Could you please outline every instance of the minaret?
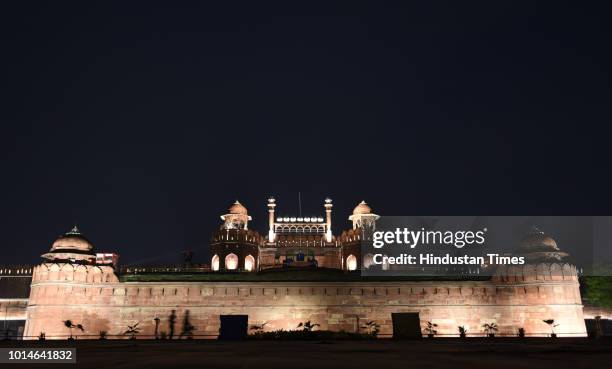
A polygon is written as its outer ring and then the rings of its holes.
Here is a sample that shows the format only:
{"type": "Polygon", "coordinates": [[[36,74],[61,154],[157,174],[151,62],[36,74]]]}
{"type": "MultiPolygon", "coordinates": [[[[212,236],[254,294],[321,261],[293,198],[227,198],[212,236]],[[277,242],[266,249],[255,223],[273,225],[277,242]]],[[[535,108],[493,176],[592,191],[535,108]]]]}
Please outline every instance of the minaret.
{"type": "Polygon", "coordinates": [[[274,242],[275,238],[274,228],[275,210],[275,206],[276,206],[274,197],[270,197],[268,200],[269,222],[269,226],[268,241],[270,242],[274,242]]]}
{"type": "Polygon", "coordinates": [[[331,213],[333,205],[332,204],[332,199],[328,197],[328,198],[325,199],[325,203],[324,205],[326,213],[326,239],[327,243],[332,241],[331,219],[331,213]]]}

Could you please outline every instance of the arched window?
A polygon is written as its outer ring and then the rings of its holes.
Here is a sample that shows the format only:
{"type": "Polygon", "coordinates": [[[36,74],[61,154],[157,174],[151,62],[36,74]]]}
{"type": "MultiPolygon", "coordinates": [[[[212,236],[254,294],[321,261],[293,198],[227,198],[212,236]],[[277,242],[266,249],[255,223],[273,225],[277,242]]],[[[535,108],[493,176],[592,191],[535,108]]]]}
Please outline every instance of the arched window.
{"type": "Polygon", "coordinates": [[[346,266],[347,270],[352,271],[356,270],[357,268],[357,260],[355,256],[351,254],[351,255],[348,256],[346,260],[346,266]]]}
{"type": "Polygon", "coordinates": [[[253,270],[255,266],[255,260],[253,256],[252,255],[248,255],[245,257],[244,266],[245,271],[253,271],[253,270]]]}
{"type": "Polygon", "coordinates": [[[236,254],[230,253],[225,258],[225,269],[228,270],[233,270],[237,269],[238,265],[238,258],[236,254]]]}
{"type": "Polygon", "coordinates": [[[219,269],[219,259],[218,255],[215,254],[212,258],[211,265],[212,270],[214,271],[218,271],[219,269]]]}
{"type": "Polygon", "coordinates": [[[389,270],[389,264],[388,259],[386,254],[383,254],[383,257],[382,270],[389,270]]]}
{"type": "Polygon", "coordinates": [[[373,265],[374,265],[373,255],[370,253],[368,253],[364,256],[363,261],[363,267],[367,269],[368,268],[369,268],[373,265]]]}

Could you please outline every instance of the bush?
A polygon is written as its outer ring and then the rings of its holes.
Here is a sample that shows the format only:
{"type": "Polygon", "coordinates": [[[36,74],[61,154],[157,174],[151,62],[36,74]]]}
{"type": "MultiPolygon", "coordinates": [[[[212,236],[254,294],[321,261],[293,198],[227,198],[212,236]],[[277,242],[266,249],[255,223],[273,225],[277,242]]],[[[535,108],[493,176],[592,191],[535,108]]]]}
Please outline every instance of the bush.
{"type": "MultiPolygon", "coordinates": [[[[608,308],[612,308],[612,276],[608,276],[611,274],[602,274],[599,276],[586,276],[582,278],[582,285],[584,289],[583,297],[586,301],[588,303],[595,306],[608,308]]],[[[610,273],[609,269],[606,273],[610,273]]]]}
{"type": "Polygon", "coordinates": [[[311,331],[297,330],[291,330],[287,331],[282,329],[281,330],[262,332],[257,332],[249,335],[248,338],[255,340],[361,340],[376,339],[376,335],[365,333],[354,333],[343,331],[336,332],[324,330],[311,331]]]}

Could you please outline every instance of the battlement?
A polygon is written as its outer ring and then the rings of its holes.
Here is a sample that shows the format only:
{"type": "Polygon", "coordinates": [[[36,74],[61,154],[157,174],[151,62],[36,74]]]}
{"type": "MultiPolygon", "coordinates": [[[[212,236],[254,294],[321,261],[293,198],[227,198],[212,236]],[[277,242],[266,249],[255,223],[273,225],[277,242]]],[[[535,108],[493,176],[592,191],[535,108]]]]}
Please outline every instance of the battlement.
{"type": "Polygon", "coordinates": [[[364,233],[362,228],[355,228],[347,230],[346,230],[342,232],[340,236],[338,237],[338,241],[343,244],[348,243],[361,242],[364,238],[364,233]]]}
{"type": "Polygon", "coordinates": [[[335,247],[340,246],[335,242],[327,242],[324,234],[316,235],[283,235],[285,234],[277,236],[276,241],[276,245],[280,247],[335,247]]]}
{"type": "Polygon", "coordinates": [[[536,264],[526,264],[521,266],[513,265],[500,265],[491,279],[495,282],[502,282],[506,283],[521,282],[548,281],[578,281],[578,272],[574,265],[567,263],[547,263],[544,262],[536,264]]]}
{"type": "Polygon", "coordinates": [[[243,243],[257,245],[263,244],[264,240],[260,234],[256,230],[236,229],[221,229],[214,233],[211,240],[211,244],[222,243],[243,243]]]}
{"type": "Polygon", "coordinates": [[[0,276],[31,276],[34,268],[32,265],[15,265],[13,266],[4,266],[0,267],[0,276]]]}
{"type": "Polygon", "coordinates": [[[33,268],[32,277],[32,284],[49,281],[58,282],[100,283],[117,283],[118,279],[112,267],[108,266],[87,265],[64,263],[43,263],[33,268]]]}

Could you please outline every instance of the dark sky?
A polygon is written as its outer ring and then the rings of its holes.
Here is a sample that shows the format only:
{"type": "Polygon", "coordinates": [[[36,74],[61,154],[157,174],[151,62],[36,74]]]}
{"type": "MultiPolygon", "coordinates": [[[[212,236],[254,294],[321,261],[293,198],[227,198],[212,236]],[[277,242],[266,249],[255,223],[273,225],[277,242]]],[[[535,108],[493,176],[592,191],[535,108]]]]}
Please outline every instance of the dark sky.
{"type": "Polygon", "coordinates": [[[182,250],[194,249],[196,259],[204,259],[211,232],[219,226],[219,217],[236,198],[248,207],[257,229],[266,231],[266,197],[274,194],[281,214],[297,213],[297,192],[302,192],[304,213],[321,215],[324,196],[334,198],[334,232],[348,227],[347,217],[353,206],[365,198],[377,213],[389,215],[582,215],[609,214],[612,204],[610,172],[611,30],[608,10],[591,4],[556,2],[401,2],[402,6],[382,2],[306,3],[216,2],[80,2],[3,3],[0,13],[2,83],[2,125],[0,134],[2,263],[33,263],[75,220],[99,251],[119,251],[123,262],[174,262],[182,250]]]}

